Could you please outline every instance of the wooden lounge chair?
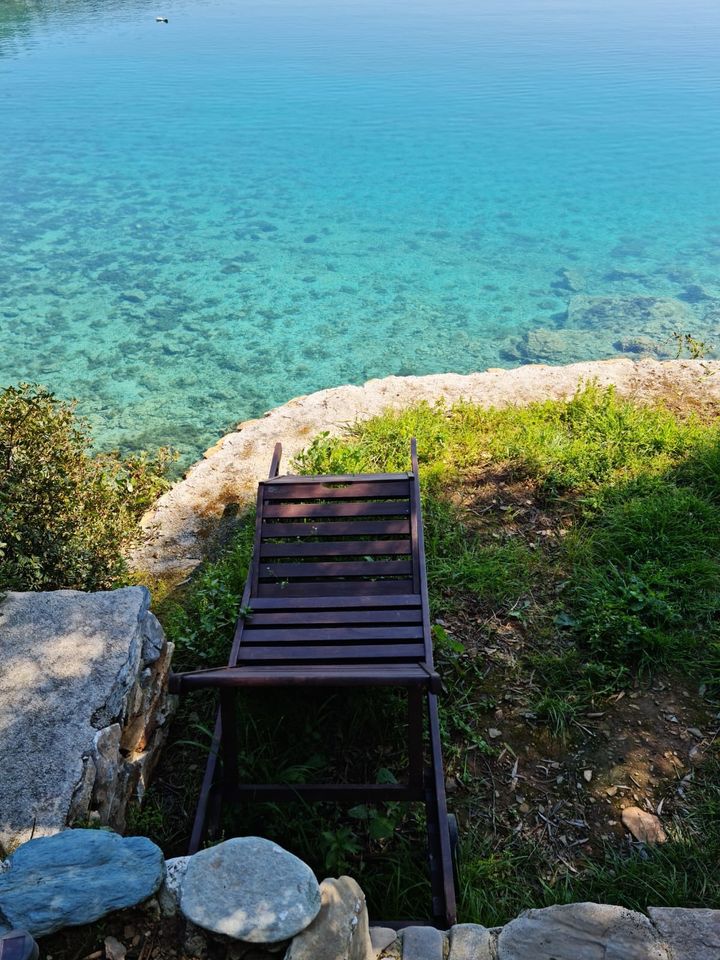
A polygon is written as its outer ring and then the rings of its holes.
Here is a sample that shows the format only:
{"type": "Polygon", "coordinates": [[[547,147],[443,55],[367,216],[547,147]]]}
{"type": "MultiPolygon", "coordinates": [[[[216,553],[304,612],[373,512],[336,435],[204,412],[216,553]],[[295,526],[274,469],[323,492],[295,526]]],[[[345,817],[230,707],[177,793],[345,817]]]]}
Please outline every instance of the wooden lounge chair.
{"type": "Polygon", "coordinates": [[[447,814],[437,704],[441,683],[434,668],[427,591],[416,446],[411,444],[412,473],[329,476],[278,476],[282,447],[276,445],[268,480],[259,483],[254,551],[227,667],[172,675],[170,688],[177,693],[200,688],[219,688],[220,706],[191,839],[190,853],[202,844],[209,807],[216,823],[221,801],[240,798],[273,801],[293,799],[352,801],[424,801],[427,809],[428,848],[435,923],[452,926],[456,915],[454,868],[455,823],[447,814]],[[407,688],[409,773],[406,784],[240,784],[233,694],[238,688],[296,686],[398,686],[407,688]],[[425,765],[424,706],[427,710],[429,750],[425,765]]]}

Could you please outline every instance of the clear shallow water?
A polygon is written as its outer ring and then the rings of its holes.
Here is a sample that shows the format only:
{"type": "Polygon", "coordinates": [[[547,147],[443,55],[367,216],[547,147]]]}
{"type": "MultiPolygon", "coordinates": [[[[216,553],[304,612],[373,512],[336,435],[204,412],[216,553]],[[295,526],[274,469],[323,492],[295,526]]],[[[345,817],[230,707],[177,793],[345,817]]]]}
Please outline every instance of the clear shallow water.
{"type": "Polygon", "coordinates": [[[720,8],[714,0],[517,0],[406,0],[396,5],[370,0],[168,0],[161,6],[141,0],[4,0],[0,5],[0,384],[29,378],[79,400],[102,446],[145,447],[171,442],[189,461],[229,426],[302,392],[394,373],[464,372],[532,360],[559,362],[606,356],[674,353],[669,334],[677,328],[720,346],[720,8]]]}

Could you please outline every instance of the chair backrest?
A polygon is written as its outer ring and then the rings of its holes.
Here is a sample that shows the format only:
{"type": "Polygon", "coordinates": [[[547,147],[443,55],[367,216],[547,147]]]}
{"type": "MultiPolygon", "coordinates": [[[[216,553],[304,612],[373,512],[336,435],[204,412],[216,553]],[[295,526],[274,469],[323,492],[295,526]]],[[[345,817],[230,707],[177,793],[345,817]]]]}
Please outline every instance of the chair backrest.
{"type": "Polygon", "coordinates": [[[423,573],[420,554],[418,488],[415,473],[312,477],[283,476],[259,484],[255,553],[250,588],[250,597],[343,597],[421,594],[423,573]]]}

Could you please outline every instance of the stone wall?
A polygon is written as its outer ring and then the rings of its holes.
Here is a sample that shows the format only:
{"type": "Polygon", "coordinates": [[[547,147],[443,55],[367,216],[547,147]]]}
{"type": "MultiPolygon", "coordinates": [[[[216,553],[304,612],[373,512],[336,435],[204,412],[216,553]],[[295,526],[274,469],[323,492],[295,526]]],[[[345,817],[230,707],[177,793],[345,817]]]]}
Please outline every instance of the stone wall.
{"type": "Polygon", "coordinates": [[[172,650],[149,606],[151,597],[145,588],[136,587],[90,594],[72,591],[7,594],[0,604],[0,735],[2,746],[2,774],[0,778],[0,851],[7,853],[27,839],[56,833],[75,821],[92,820],[123,831],[128,800],[134,796],[141,798],[167,732],[167,719],[175,699],[167,697],[166,684],[172,650]]]}

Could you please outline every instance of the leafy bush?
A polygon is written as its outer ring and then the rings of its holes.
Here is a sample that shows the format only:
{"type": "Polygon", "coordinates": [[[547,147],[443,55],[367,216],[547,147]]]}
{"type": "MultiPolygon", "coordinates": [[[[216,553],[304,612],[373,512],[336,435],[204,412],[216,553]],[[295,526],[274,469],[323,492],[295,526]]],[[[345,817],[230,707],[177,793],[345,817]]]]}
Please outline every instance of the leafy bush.
{"type": "Polygon", "coordinates": [[[137,533],[139,516],[166,487],[165,470],[173,455],[164,448],[154,456],[143,454],[123,459],[117,454],[93,455],[89,424],[76,416],[74,403],[63,402],[41,386],[22,384],[5,388],[0,394],[0,589],[32,590],[66,588],[90,590],[113,586],[124,571],[123,549],[137,533]]]}

